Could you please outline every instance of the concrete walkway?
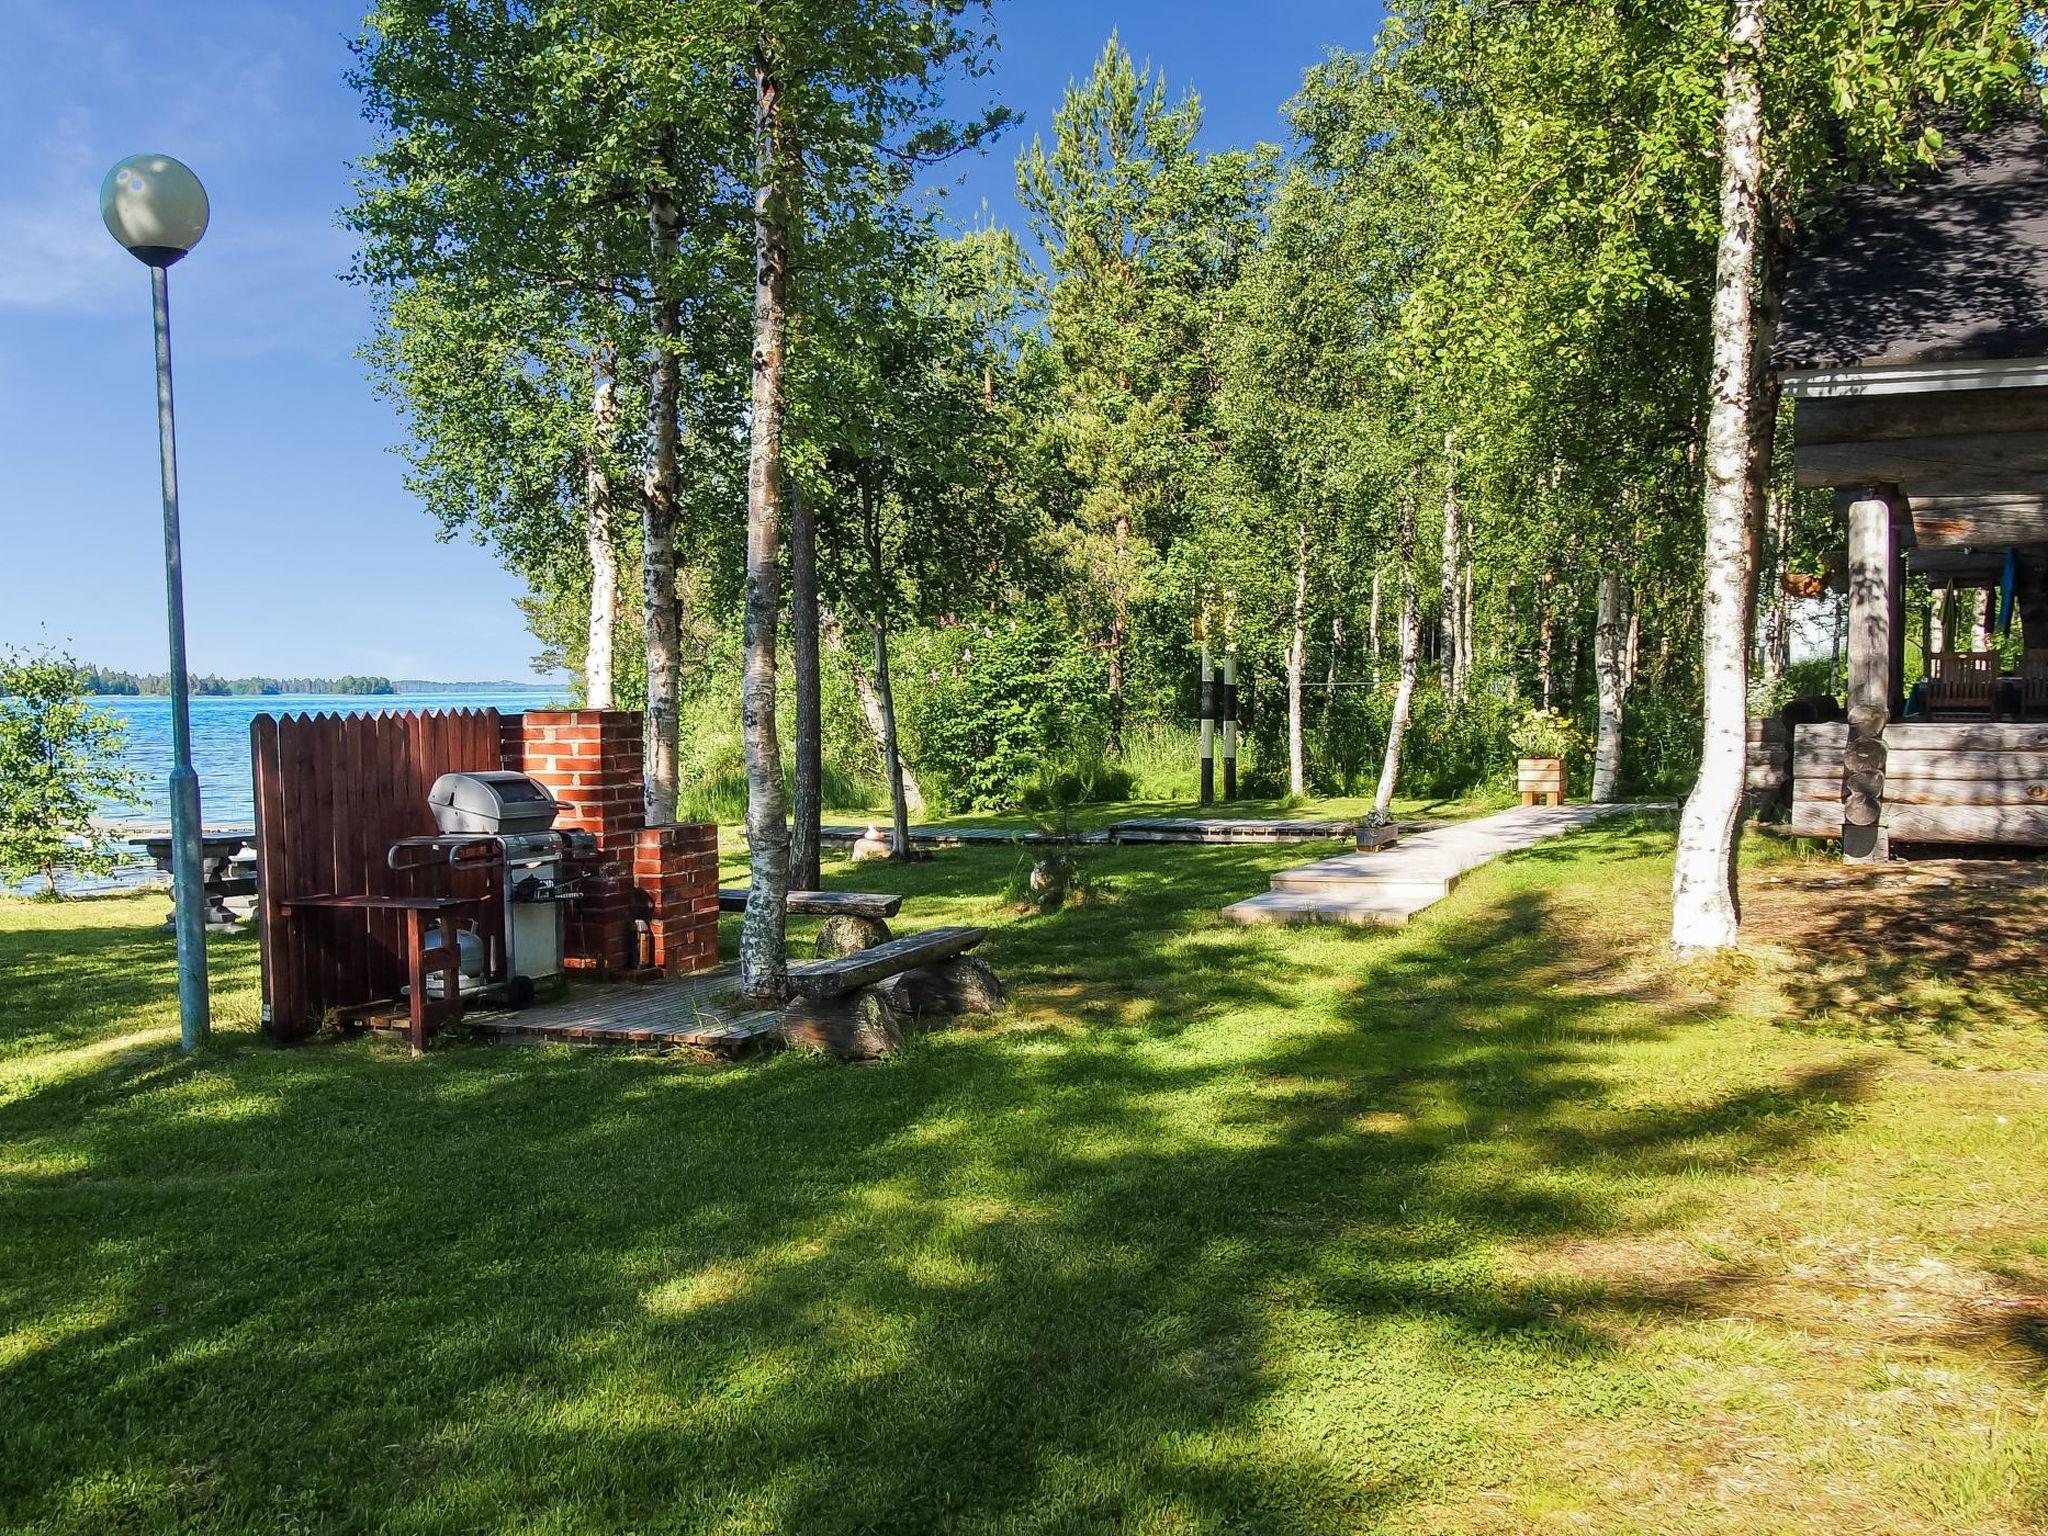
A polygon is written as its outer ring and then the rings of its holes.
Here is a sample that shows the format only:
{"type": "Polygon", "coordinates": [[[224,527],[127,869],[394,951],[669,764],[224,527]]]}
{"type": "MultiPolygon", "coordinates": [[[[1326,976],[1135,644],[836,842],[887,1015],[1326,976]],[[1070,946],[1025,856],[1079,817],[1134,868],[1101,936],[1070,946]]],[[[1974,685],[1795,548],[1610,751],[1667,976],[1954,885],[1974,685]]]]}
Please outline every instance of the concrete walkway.
{"type": "Polygon", "coordinates": [[[1448,894],[1463,875],[1505,854],[1519,851],[1618,814],[1657,808],[1634,804],[1518,808],[1401,837],[1393,847],[1366,853],[1347,853],[1274,874],[1271,891],[1224,908],[1224,915],[1240,923],[1328,923],[1364,926],[1400,926],[1448,894]]]}

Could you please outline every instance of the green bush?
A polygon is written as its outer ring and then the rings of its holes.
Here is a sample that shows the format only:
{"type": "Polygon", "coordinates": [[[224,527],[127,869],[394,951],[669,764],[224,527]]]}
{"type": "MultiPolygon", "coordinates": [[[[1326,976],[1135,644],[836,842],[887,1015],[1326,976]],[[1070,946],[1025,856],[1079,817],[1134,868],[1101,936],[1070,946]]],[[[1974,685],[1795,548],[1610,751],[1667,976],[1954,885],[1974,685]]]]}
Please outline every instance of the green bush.
{"type": "Polygon", "coordinates": [[[1084,764],[1100,760],[1105,734],[1106,661],[1041,615],[1029,614],[986,624],[945,628],[904,637],[898,710],[928,797],[953,810],[999,809],[1016,805],[1048,763],[1084,764]]]}

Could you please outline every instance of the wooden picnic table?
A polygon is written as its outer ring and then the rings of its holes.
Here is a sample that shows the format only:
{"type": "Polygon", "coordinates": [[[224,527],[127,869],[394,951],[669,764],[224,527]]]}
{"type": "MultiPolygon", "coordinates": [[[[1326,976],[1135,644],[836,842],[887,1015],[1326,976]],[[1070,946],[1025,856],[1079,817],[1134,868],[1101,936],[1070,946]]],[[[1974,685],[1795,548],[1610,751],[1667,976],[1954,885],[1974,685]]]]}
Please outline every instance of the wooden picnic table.
{"type": "MultiPolygon", "coordinates": [[[[205,833],[201,839],[201,870],[206,926],[211,931],[234,931],[238,917],[226,904],[228,897],[255,896],[258,883],[254,875],[236,875],[232,872],[238,856],[254,841],[250,835],[243,833],[205,833]]],[[[174,866],[173,838],[169,833],[131,837],[128,845],[143,851],[160,870],[172,873],[174,866]]],[[[167,920],[167,926],[175,926],[175,914],[167,920]]]]}

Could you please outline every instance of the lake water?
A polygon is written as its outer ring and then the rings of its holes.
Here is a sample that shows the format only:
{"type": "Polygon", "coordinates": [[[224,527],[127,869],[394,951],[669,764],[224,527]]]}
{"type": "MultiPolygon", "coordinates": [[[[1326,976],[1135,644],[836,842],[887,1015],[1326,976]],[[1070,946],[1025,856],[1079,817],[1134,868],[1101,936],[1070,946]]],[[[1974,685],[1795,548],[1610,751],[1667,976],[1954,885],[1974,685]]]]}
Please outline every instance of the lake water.
{"type": "MultiPolygon", "coordinates": [[[[493,708],[507,714],[544,707],[560,698],[552,689],[534,688],[517,690],[373,696],[331,695],[208,696],[191,699],[192,754],[200,786],[203,825],[209,829],[248,829],[254,826],[253,793],[249,745],[251,721],[259,714],[353,714],[493,708]]],[[[135,805],[109,809],[109,818],[126,824],[169,825],[167,778],[172,760],[170,702],[166,697],[116,697],[93,700],[121,717],[128,730],[127,763],[143,777],[148,798],[135,805]]]]}
{"type": "MultiPolygon", "coordinates": [[[[254,816],[249,734],[251,721],[258,714],[358,713],[493,708],[514,714],[560,702],[560,692],[546,687],[488,691],[373,696],[331,695],[208,696],[191,699],[192,756],[199,779],[203,825],[208,829],[243,830],[254,828],[254,816]]],[[[106,820],[139,832],[169,826],[167,782],[172,760],[170,702],[166,697],[112,696],[92,701],[118,715],[127,726],[126,762],[142,776],[145,796],[135,804],[107,807],[106,820]]],[[[125,884],[156,877],[147,867],[125,872],[112,883],[125,884]]],[[[105,884],[101,881],[80,881],[80,889],[105,884]]]]}

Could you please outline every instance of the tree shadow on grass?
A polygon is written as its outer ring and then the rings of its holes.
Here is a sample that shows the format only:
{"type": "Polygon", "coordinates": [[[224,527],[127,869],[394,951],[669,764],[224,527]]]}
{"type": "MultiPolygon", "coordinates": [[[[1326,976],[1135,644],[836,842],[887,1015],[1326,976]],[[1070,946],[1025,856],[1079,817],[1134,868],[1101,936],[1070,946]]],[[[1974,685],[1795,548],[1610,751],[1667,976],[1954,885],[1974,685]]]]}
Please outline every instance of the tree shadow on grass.
{"type": "MultiPolygon", "coordinates": [[[[1046,976],[1073,976],[1112,1027],[1090,1033],[1044,1021],[935,1038],[896,1063],[863,1071],[791,1059],[737,1071],[554,1050],[449,1049],[418,1063],[362,1046],[283,1053],[230,1044],[206,1063],[112,1063],[0,1110],[0,1139],[64,1140],[71,1163],[1,1176],[0,1519],[55,1529],[273,1528],[1014,1531],[1355,1529],[1505,1465],[1498,1414],[1557,1396],[1563,1372],[1600,1374],[1617,1346],[1594,1312],[1570,1316],[1500,1276],[1490,1254],[1500,1241],[1607,1232],[1639,1219],[1625,1188],[1649,1172],[1703,1180],[1792,1152],[1861,1090],[1844,1076],[1744,1088],[1710,1099],[1612,1105],[1601,1052],[1682,1025],[1686,1003],[1619,990],[1604,958],[1562,940],[1546,892],[1523,889],[1424,935],[1284,937],[1209,925],[1219,897],[1274,864],[1271,851],[1232,851],[1185,865],[1129,860],[1117,903],[1001,930],[989,947],[1026,997],[1046,976]]],[[[928,908],[986,898],[987,858],[906,873],[928,908]]]]}

